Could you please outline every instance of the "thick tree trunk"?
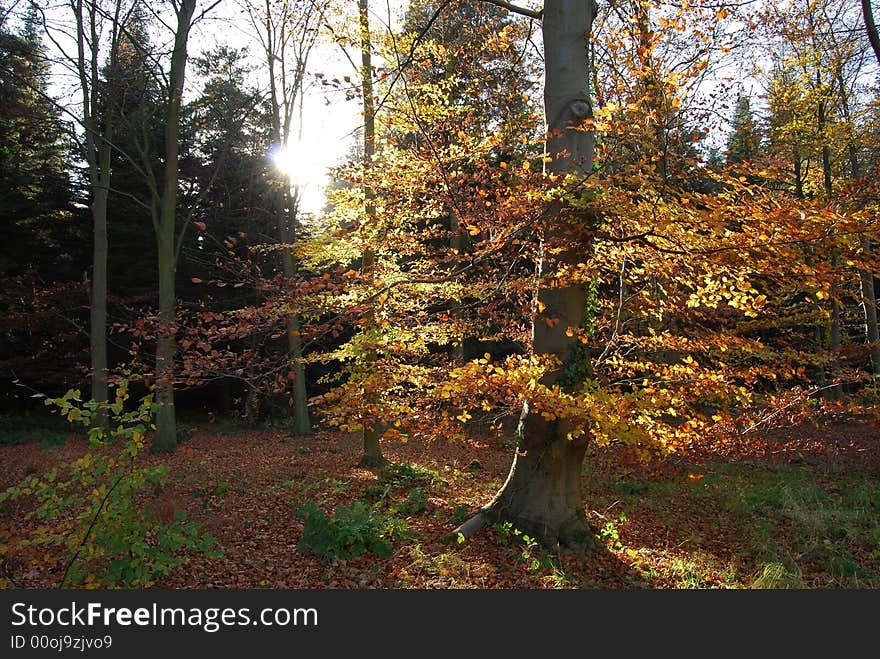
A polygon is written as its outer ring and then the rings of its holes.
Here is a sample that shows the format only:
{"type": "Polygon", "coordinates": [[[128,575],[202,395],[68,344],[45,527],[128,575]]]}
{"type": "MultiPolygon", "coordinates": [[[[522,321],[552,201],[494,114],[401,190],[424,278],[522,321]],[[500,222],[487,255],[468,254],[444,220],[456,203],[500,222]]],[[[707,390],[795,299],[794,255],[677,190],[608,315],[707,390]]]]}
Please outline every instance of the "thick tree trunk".
{"type": "Polygon", "coordinates": [[[357,466],[362,467],[381,467],[387,464],[387,460],[384,456],[382,451],[380,442],[381,438],[381,428],[375,427],[371,428],[364,428],[362,439],[362,454],[357,466]]]}
{"type": "MultiPolygon", "coordinates": [[[[293,430],[296,435],[306,435],[311,433],[311,423],[307,403],[308,399],[300,333],[300,319],[298,313],[292,313],[287,317],[288,353],[294,376],[292,388],[294,407],[294,426],[293,430]]],[[[297,264],[292,250],[296,237],[295,232],[296,216],[298,212],[296,199],[290,196],[290,183],[289,178],[286,174],[283,178],[285,189],[281,191],[278,212],[278,221],[282,246],[281,255],[283,274],[289,282],[296,276],[297,264]]]]}
{"type": "Polygon", "coordinates": [[[505,484],[483,513],[489,521],[504,521],[541,542],[544,547],[559,551],[579,550],[595,545],[595,537],[587,524],[581,486],[581,472],[587,446],[587,438],[568,440],[558,421],[549,422],[538,416],[530,414],[526,403],[519,427],[520,443],[505,484]]]}
{"type": "MultiPolygon", "coordinates": [[[[519,426],[520,441],[507,480],[492,501],[457,532],[467,533],[490,521],[509,522],[516,528],[534,537],[550,550],[580,550],[595,544],[596,540],[588,525],[582,496],[581,473],[588,438],[568,440],[566,424],[557,421],[549,422],[530,413],[527,401],[523,408],[519,426]]],[[[571,172],[586,176],[592,172],[594,141],[592,132],[577,129],[592,112],[587,88],[589,77],[587,46],[596,7],[593,0],[546,0],[542,23],[545,51],[545,115],[548,134],[546,150],[552,160],[547,169],[557,173],[571,172]]],[[[534,353],[555,355],[564,365],[583,358],[577,337],[568,337],[566,329],[582,327],[585,317],[586,295],[582,286],[550,287],[543,276],[552,274],[558,262],[573,258],[575,254],[543,252],[538,266],[539,284],[537,308],[544,311],[535,314],[532,327],[534,353]],[[559,318],[559,323],[546,323],[545,318],[559,318]]],[[[558,214],[544,236],[547,242],[563,234],[561,226],[564,218],[558,214]]],[[[561,372],[552,372],[545,377],[544,384],[551,384],[559,380],[561,372]]]]}

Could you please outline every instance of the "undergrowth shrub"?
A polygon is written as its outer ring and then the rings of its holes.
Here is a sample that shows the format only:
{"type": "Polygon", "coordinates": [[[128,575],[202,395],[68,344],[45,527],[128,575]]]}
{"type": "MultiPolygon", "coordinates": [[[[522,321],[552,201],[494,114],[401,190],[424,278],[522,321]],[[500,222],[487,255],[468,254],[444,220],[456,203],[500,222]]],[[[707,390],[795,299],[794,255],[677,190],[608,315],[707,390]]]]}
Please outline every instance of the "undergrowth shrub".
{"type": "Polygon", "coordinates": [[[18,415],[0,414],[0,445],[13,445],[22,444],[32,441],[38,441],[44,447],[52,446],[64,443],[67,438],[67,425],[61,419],[43,418],[31,418],[18,415]]]}
{"type": "Polygon", "coordinates": [[[36,507],[25,516],[39,521],[29,536],[11,541],[0,548],[0,562],[15,552],[41,550],[42,560],[48,562],[64,560],[58,587],[81,586],[89,588],[146,588],[188,560],[187,552],[203,552],[212,557],[219,556],[213,537],[204,533],[179,510],[170,521],[160,519],[142,500],[149,489],[158,490],[165,484],[167,468],[163,466],[146,467],[138,464],[148,428],[152,428],[154,408],[151,396],[144,397],[134,411],[126,411],[127,381],[115,388],[115,401],[107,403],[82,402],[79,390],[70,390],[60,398],[46,399],[46,405],[55,407],[71,423],[81,423],[88,428],[89,449],[81,458],[39,474],[30,475],[18,484],[0,493],[0,502],[29,498],[36,500],[36,507]],[[92,424],[105,409],[108,419],[107,428],[92,424]]]}
{"type": "Polygon", "coordinates": [[[302,537],[298,545],[299,551],[311,551],[318,556],[329,558],[356,558],[367,552],[386,557],[391,555],[393,542],[406,534],[406,523],[391,516],[382,514],[375,507],[367,507],[363,502],[355,502],[350,505],[337,505],[332,518],[313,502],[308,502],[299,509],[298,515],[304,519],[304,528],[302,537]]]}

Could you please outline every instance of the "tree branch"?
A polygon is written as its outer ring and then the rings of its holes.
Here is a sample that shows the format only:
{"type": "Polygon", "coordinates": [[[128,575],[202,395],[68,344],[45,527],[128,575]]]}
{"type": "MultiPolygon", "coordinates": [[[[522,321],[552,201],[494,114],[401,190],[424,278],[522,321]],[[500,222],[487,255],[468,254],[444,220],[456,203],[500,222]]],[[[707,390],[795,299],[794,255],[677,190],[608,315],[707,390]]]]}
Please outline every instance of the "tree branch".
{"type": "Polygon", "coordinates": [[[543,20],[543,10],[534,10],[514,5],[503,0],[480,0],[482,1],[505,9],[513,13],[519,14],[530,18],[539,21],[543,20]]]}
{"type": "Polygon", "coordinates": [[[874,19],[870,0],[861,0],[862,13],[870,44],[874,52],[879,64],[880,64],[880,36],[874,19]]]}

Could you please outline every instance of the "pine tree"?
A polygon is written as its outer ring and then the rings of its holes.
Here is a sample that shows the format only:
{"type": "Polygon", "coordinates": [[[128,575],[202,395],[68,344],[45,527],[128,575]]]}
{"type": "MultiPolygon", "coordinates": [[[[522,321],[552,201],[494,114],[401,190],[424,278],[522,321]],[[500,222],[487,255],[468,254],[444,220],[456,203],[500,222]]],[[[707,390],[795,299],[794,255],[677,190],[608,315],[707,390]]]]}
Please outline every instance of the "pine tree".
{"type": "Polygon", "coordinates": [[[0,31],[0,187],[3,191],[3,203],[0,209],[0,238],[4,245],[16,245],[16,249],[5,250],[0,260],[0,275],[8,276],[39,270],[44,281],[71,277],[71,270],[78,267],[75,256],[78,245],[72,238],[75,232],[72,182],[67,173],[71,168],[69,146],[62,139],[65,134],[58,111],[48,94],[48,67],[35,10],[31,9],[24,18],[24,24],[20,32],[0,31]]]}
{"type": "Polygon", "coordinates": [[[740,92],[737,97],[732,120],[731,132],[728,138],[726,149],[726,163],[731,164],[739,164],[753,160],[759,155],[760,141],[760,133],[756,125],[751,108],[749,95],[740,92]]]}

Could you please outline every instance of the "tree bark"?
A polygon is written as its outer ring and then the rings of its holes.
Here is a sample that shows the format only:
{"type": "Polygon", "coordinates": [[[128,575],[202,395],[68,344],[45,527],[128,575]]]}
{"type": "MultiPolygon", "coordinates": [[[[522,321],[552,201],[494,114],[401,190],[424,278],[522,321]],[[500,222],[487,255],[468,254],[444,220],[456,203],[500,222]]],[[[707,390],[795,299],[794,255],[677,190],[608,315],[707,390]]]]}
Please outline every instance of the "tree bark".
{"type": "MultiPolygon", "coordinates": [[[[294,433],[299,436],[311,433],[311,423],[308,408],[308,401],[300,331],[300,318],[298,313],[291,313],[287,318],[288,352],[293,371],[294,433]]],[[[289,202],[280,206],[278,210],[280,236],[283,246],[281,251],[283,272],[286,280],[292,281],[297,272],[297,265],[292,250],[296,237],[295,233],[296,219],[298,212],[298,200],[290,195],[289,177],[285,174],[284,178],[286,189],[282,191],[282,198],[289,202]]]]}
{"type": "MultiPolygon", "coordinates": [[[[375,149],[375,110],[373,96],[371,52],[372,47],[369,20],[368,0],[358,0],[358,9],[360,33],[361,59],[361,83],[363,99],[364,128],[363,155],[365,177],[371,165],[375,149]]],[[[371,426],[365,425],[362,432],[363,453],[359,462],[359,466],[376,467],[384,465],[387,461],[382,452],[380,442],[382,430],[375,421],[371,426]]],[[[376,254],[372,249],[366,248],[362,258],[362,271],[368,282],[372,285],[375,276],[376,254]]],[[[373,192],[366,183],[364,187],[366,224],[370,225],[375,216],[375,207],[373,201],[373,192]]],[[[376,301],[371,301],[365,322],[365,329],[370,330],[376,327],[376,301]]],[[[371,351],[366,361],[375,361],[375,354],[371,351]]]]}
{"type": "MultiPolygon", "coordinates": [[[[817,130],[822,143],[821,153],[823,180],[827,202],[831,204],[833,193],[833,187],[831,157],[831,150],[826,131],[826,104],[823,95],[823,85],[819,63],[816,63],[816,89],[820,96],[817,109],[817,130]]],[[[828,348],[832,355],[837,353],[841,344],[840,305],[836,298],[832,296],[831,305],[831,311],[827,326],[828,340],[828,348]]],[[[840,388],[836,386],[829,389],[829,397],[836,399],[841,395],[840,388]]],[[[839,368],[836,362],[831,367],[832,378],[836,377],[839,372],[839,368]]]]}
{"type": "MultiPolygon", "coordinates": [[[[880,331],[878,331],[878,321],[877,304],[874,286],[874,276],[872,272],[864,269],[859,269],[859,275],[865,319],[866,338],[868,343],[872,367],[872,374],[876,380],[880,377],[880,331]]],[[[864,253],[870,254],[871,250],[870,240],[863,235],[860,239],[864,253]]]]}
{"type": "Polygon", "coordinates": [[[163,187],[159,209],[157,240],[159,275],[159,318],[160,326],[156,352],[156,430],[151,449],[160,452],[173,452],[177,445],[174,391],[174,376],[176,301],[175,283],[177,256],[176,233],[177,200],[179,177],[179,132],[180,114],[186,69],[188,40],[197,0],[181,0],[177,13],[177,24],[170,68],[168,103],[165,119],[165,153],[163,177],[163,187]]]}
{"type": "MultiPolygon", "coordinates": [[[[101,403],[108,401],[107,306],[108,266],[108,186],[99,185],[94,188],[91,209],[93,224],[93,246],[92,275],[89,293],[90,309],[90,349],[92,372],[92,400],[101,403]]],[[[99,406],[92,421],[93,425],[99,427],[107,427],[107,409],[99,406]]]]}
{"type": "MultiPolygon", "coordinates": [[[[269,75],[272,133],[271,138],[277,149],[290,149],[290,134],[294,111],[301,88],[307,58],[313,42],[308,41],[309,37],[303,36],[299,42],[294,61],[293,81],[288,85],[288,37],[292,30],[290,8],[286,5],[278,9],[273,8],[272,0],[266,0],[264,13],[259,21],[252,13],[253,24],[265,30],[262,39],[269,75]],[[280,67],[280,86],[275,63],[280,67]],[[275,12],[281,12],[279,17],[275,12]]],[[[297,313],[290,313],[286,320],[288,339],[288,358],[293,371],[292,393],[293,397],[294,424],[293,431],[295,435],[306,435],[313,431],[308,406],[308,391],[306,383],[302,341],[300,334],[301,320],[297,313]]],[[[282,247],[280,255],[283,273],[286,280],[291,282],[297,271],[297,263],[292,250],[296,237],[296,228],[298,220],[298,198],[291,195],[291,183],[289,173],[285,172],[277,180],[276,210],[277,226],[282,247]]]]}
{"type": "MultiPolygon", "coordinates": [[[[874,273],[864,268],[859,268],[858,272],[865,322],[865,335],[869,350],[872,374],[876,379],[880,374],[880,335],[874,286],[874,273]]],[[[838,62],[836,74],[841,101],[841,107],[845,121],[852,127],[852,121],[849,103],[843,72],[842,65],[838,62]]],[[[847,145],[847,151],[849,156],[851,177],[853,181],[858,180],[861,175],[856,144],[851,138],[847,145]]],[[[864,234],[859,237],[860,245],[864,254],[870,258],[872,248],[870,239],[864,234]]],[[[870,24],[874,25],[869,3],[867,13],[870,18],[870,24]]],[[[880,62],[880,44],[878,44],[877,55],[880,62]]],[[[874,29],[876,38],[876,26],[874,29]]],[[[868,4],[868,0],[863,1],[868,4]]]]}
{"type": "MultiPolygon", "coordinates": [[[[518,429],[519,443],[507,480],[491,502],[481,509],[474,519],[461,527],[458,532],[470,531],[487,522],[503,521],[534,537],[546,548],[559,551],[582,550],[597,543],[588,523],[582,498],[581,471],[588,441],[586,435],[572,441],[567,438],[567,424],[531,414],[527,400],[524,404],[518,429]]],[[[547,130],[546,151],[552,159],[546,169],[555,173],[575,173],[586,177],[592,172],[594,137],[591,131],[575,129],[593,114],[587,87],[589,79],[588,42],[596,7],[594,0],[547,0],[543,13],[542,26],[545,49],[545,117],[547,130]]],[[[549,287],[549,277],[557,263],[575,257],[574,253],[549,254],[542,245],[538,268],[537,308],[544,312],[534,314],[532,327],[533,349],[537,355],[554,355],[564,364],[581,357],[578,337],[567,337],[567,328],[580,328],[585,320],[586,292],[582,286],[549,287]],[[560,320],[552,326],[544,321],[550,316],[560,320]]],[[[560,236],[562,218],[558,213],[545,233],[544,243],[560,236]]],[[[561,372],[548,373],[542,383],[549,385],[559,380],[561,372]]]]}
{"type": "Polygon", "coordinates": [[[870,0],[861,0],[863,18],[871,47],[879,64],[880,64],[880,36],[874,19],[870,0]]]}
{"type": "MultiPolygon", "coordinates": [[[[96,35],[100,32],[102,14],[106,16],[110,29],[105,31],[105,42],[108,47],[109,67],[113,69],[117,54],[122,8],[119,1],[108,11],[102,13],[95,4],[78,0],[70,5],[75,22],[77,52],[75,66],[80,83],[82,122],[85,133],[85,157],[88,167],[91,196],[90,208],[93,227],[93,251],[91,281],[89,291],[90,313],[90,355],[92,370],[92,400],[102,404],[108,400],[107,301],[108,277],[108,202],[111,179],[111,149],[114,127],[113,99],[102,99],[98,93],[101,58],[101,44],[96,35]]],[[[93,426],[106,427],[108,414],[105,407],[99,406],[92,421],[93,426]]]]}
{"type": "MultiPolygon", "coordinates": [[[[460,257],[463,253],[464,247],[464,236],[457,213],[455,209],[449,208],[450,228],[450,246],[460,257]]],[[[464,343],[465,337],[462,335],[456,335],[453,340],[451,355],[453,364],[457,367],[463,366],[465,362],[464,343]]],[[[461,319],[461,311],[454,311],[452,315],[457,320],[461,319]]]]}

